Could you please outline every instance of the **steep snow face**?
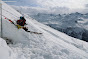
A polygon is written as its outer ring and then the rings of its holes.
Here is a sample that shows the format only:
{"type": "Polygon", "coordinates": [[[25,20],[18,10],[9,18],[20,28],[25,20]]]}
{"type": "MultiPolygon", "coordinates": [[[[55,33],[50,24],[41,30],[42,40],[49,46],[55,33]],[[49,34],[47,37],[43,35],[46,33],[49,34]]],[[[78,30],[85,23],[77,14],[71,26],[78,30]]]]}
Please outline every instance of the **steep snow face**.
{"type": "Polygon", "coordinates": [[[14,54],[13,53],[13,52],[10,47],[8,47],[5,41],[3,40],[5,39],[0,38],[0,59],[16,59],[14,54]]]}
{"type": "Polygon", "coordinates": [[[76,38],[83,40],[88,42],[88,35],[87,37],[88,33],[88,28],[87,30],[88,26],[87,27],[88,23],[88,13],[84,14],[78,13],[79,12],[68,14],[59,15],[61,14],[56,15],[52,13],[54,12],[51,13],[53,14],[47,13],[50,11],[46,12],[45,11],[43,12],[40,11],[40,12],[35,11],[38,9],[33,10],[35,9],[33,8],[25,7],[19,6],[21,7],[15,6],[11,6],[13,7],[17,10],[21,11],[20,12],[28,14],[29,16],[32,15],[31,17],[42,23],[47,25],[55,29],[65,33],[68,34],[68,35],[73,37],[76,38]]]}
{"type": "MultiPolygon", "coordinates": [[[[3,37],[7,38],[13,41],[13,42],[14,43],[9,45],[12,50],[13,50],[14,54],[17,57],[14,59],[88,59],[88,43],[77,39],[71,37],[65,34],[51,28],[47,26],[42,24],[31,18],[26,15],[25,14],[25,18],[27,21],[28,26],[27,24],[27,26],[30,31],[39,32],[43,34],[37,34],[25,32],[23,29],[18,29],[6,19],[4,18],[6,17],[10,19],[15,22],[21,15],[21,14],[17,12],[6,4],[4,2],[3,4],[3,16],[4,14],[3,19],[3,37]],[[7,12],[8,11],[10,12],[7,12]]],[[[12,53],[11,54],[12,56],[12,53]]]]}

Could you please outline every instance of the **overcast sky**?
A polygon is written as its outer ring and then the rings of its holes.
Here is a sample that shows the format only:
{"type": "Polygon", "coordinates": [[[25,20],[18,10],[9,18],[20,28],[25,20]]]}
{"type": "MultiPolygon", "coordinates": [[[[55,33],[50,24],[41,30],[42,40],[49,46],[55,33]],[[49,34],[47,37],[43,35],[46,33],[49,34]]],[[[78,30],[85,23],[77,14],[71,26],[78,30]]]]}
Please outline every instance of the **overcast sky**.
{"type": "Polygon", "coordinates": [[[57,10],[61,8],[64,9],[64,8],[67,9],[71,9],[72,10],[77,9],[75,10],[79,9],[78,10],[88,9],[88,0],[2,0],[5,1],[18,1],[13,3],[7,3],[11,5],[24,6],[35,7],[39,8],[52,9],[56,9],[54,10],[58,9],[57,10]]]}
{"type": "MultiPolygon", "coordinates": [[[[47,8],[58,7],[62,7],[75,8],[85,8],[85,5],[88,4],[88,0],[15,0],[14,1],[17,1],[16,3],[8,3],[11,4],[15,5],[13,4],[18,5],[27,6],[40,7],[47,8]]],[[[14,0],[12,0],[9,1],[13,1],[14,0]]],[[[7,0],[8,2],[9,0],[7,0]]],[[[4,0],[4,1],[5,1],[5,0],[4,0]]]]}

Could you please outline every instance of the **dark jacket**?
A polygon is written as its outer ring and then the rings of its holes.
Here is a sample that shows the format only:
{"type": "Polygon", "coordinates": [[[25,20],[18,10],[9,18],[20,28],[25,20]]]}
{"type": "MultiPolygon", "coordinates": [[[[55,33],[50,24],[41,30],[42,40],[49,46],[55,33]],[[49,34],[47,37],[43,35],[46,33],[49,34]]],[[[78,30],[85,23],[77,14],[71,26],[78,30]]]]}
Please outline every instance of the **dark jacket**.
{"type": "Polygon", "coordinates": [[[24,19],[19,19],[21,20],[17,20],[17,24],[21,26],[24,26],[26,24],[26,20],[24,19]]]}

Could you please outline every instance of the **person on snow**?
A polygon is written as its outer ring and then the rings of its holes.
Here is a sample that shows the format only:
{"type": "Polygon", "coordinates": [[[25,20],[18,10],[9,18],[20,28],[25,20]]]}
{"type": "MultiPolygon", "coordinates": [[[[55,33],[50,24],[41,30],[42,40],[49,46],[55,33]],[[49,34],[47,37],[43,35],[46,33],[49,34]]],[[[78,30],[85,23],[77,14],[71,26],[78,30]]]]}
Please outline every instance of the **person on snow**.
{"type": "Polygon", "coordinates": [[[20,17],[20,19],[16,21],[18,29],[22,28],[27,32],[38,34],[42,34],[43,33],[31,32],[33,31],[28,31],[28,27],[23,26],[28,24],[26,24],[26,19],[24,17],[20,17]]]}
{"type": "Polygon", "coordinates": [[[21,26],[22,26],[26,25],[26,21],[24,17],[20,17],[20,18],[21,19],[17,20],[17,24],[21,26]]]}
{"type": "Polygon", "coordinates": [[[22,28],[26,31],[28,31],[28,28],[23,25],[26,25],[26,19],[25,18],[21,16],[19,20],[16,21],[18,29],[22,28]]]}

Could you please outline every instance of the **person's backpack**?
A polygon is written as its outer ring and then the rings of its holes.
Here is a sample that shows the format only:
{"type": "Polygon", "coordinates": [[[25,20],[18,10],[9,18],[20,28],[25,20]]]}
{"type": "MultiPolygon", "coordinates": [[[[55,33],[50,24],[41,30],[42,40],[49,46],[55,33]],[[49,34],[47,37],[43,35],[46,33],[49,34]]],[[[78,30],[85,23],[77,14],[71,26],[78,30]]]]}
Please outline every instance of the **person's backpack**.
{"type": "Polygon", "coordinates": [[[23,26],[27,23],[24,23],[27,21],[23,20],[17,20],[17,24],[21,26],[23,26]]]}
{"type": "Polygon", "coordinates": [[[26,23],[26,21],[24,17],[20,17],[20,20],[17,20],[17,24],[21,26],[24,26],[26,23]]]}

